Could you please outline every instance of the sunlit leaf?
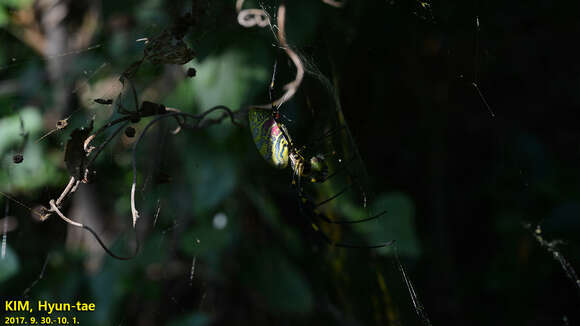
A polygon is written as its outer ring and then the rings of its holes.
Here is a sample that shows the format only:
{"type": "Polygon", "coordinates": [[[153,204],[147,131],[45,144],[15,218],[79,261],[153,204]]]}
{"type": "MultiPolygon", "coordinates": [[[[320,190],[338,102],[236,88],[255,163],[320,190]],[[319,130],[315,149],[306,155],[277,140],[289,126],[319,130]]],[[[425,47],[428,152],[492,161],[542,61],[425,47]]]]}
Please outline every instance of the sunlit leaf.
{"type": "Polygon", "coordinates": [[[268,73],[265,67],[253,64],[250,60],[248,53],[237,49],[233,49],[217,56],[213,56],[206,59],[200,63],[194,63],[197,70],[197,74],[196,78],[190,79],[188,81],[201,108],[209,108],[218,104],[225,105],[235,110],[240,108],[250,95],[256,92],[256,86],[264,85],[264,83],[268,77],[268,73]]]}
{"type": "Polygon", "coordinates": [[[23,8],[32,4],[34,0],[3,0],[2,3],[4,5],[16,8],[23,8]]]}
{"type": "Polygon", "coordinates": [[[0,119],[0,153],[4,153],[9,147],[22,141],[20,119],[21,118],[23,122],[25,131],[30,134],[35,134],[41,130],[42,126],[42,118],[37,108],[31,107],[25,107],[20,110],[16,111],[12,114],[0,119]]]}
{"type": "Polygon", "coordinates": [[[8,22],[8,16],[5,10],[1,7],[0,8],[0,26],[3,26],[7,24],[8,22]]]}
{"type": "Polygon", "coordinates": [[[0,190],[10,192],[14,191],[34,189],[49,184],[54,184],[58,182],[56,168],[47,158],[43,150],[42,144],[37,143],[32,140],[42,127],[42,120],[40,114],[37,109],[31,107],[27,107],[14,114],[6,117],[0,120],[0,153],[3,157],[0,161],[0,190]],[[22,153],[16,153],[22,156],[22,162],[18,164],[14,164],[14,153],[6,150],[12,147],[23,148],[22,153]],[[25,138],[21,135],[23,131],[29,135],[26,143],[22,147],[22,143],[25,138]],[[21,117],[24,130],[21,130],[21,117]]]}

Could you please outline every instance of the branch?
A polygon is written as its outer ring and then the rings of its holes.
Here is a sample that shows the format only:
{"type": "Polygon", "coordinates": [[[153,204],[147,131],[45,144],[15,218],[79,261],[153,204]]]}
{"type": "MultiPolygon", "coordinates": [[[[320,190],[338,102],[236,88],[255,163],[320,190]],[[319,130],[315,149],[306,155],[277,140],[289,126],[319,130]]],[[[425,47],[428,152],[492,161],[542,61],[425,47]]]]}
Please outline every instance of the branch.
{"type": "Polygon", "coordinates": [[[72,220],[66,217],[59,209],[56,204],[54,200],[50,200],[49,204],[51,205],[50,211],[54,212],[62,219],[67,223],[73,226],[84,229],[90,232],[94,237],[103,249],[112,257],[121,260],[129,260],[135,257],[139,251],[139,242],[136,236],[137,242],[137,247],[134,254],[127,256],[119,256],[113,253],[103,242],[94,230],[88,226],[78,222],[72,220]]]}

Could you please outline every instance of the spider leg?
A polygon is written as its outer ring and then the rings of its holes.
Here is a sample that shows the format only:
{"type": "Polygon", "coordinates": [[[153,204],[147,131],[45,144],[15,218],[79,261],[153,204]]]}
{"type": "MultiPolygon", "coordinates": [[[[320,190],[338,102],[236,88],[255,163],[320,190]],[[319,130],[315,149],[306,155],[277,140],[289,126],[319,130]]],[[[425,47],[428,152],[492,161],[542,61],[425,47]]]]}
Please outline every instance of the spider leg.
{"type": "Polygon", "coordinates": [[[344,172],[350,177],[352,181],[349,186],[344,187],[344,188],[334,195],[323,201],[315,205],[315,207],[321,206],[340,196],[345,193],[350,189],[356,186],[360,187],[360,194],[363,198],[363,207],[366,207],[366,194],[363,187],[360,183],[356,182],[359,178],[350,171],[348,165],[354,161],[356,157],[351,157],[353,158],[348,159],[344,166],[343,166],[322,180],[321,183],[331,179],[344,172]]]}
{"type": "Polygon", "coordinates": [[[386,247],[394,243],[395,241],[396,240],[392,240],[384,243],[373,245],[362,245],[340,242],[334,242],[330,239],[321,231],[315,233],[321,235],[321,237],[329,246],[333,246],[346,248],[363,249],[374,249],[379,248],[386,247]]]}
{"type": "MultiPolygon", "coordinates": [[[[315,232],[327,245],[331,246],[347,248],[364,249],[374,249],[388,246],[394,243],[395,239],[387,242],[372,245],[358,244],[351,243],[345,242],[336,242],[330,239],[321,229],[314,219],[312,215],[306,214],[310,221],[313,228],[315,232]]],[[[320,214],[315,213],[316,217],[323,219],[320,214]]],[[[301,209],[302,212],[302,206],[301,209]]]]}
{"type": "Polygon", "coordinates": [[[342,125],[327,132],[321,136],[313,140],[309,143],[302,146],[302,148],[308,147],[323,141],[327,138],[337,133],[346,128],[346,126],[342,125]]]}
{"type": "Polygon", "coordinates": [[[344,188],[334,195],[314,205],[314,208],[321,206],[337,198],[346,192],[352,186],[349,186],[344,188]]]}
{"type": "MultiPolygon", "coordinates": [[[[342,190],[336,195],[330,198],[338,197],[342,192],[344,192],[349,188],[358,188],[361,198],[363,207],[367,208],[367,193],[364,189],[363,183],[365,178],[357,175],[351,171],[350,166],[357,158],[357,156],[353,156],[346,160],[340,167],[327,177],[324,181],[329,180],[338,175],[344,172],[350,179],[349,186],[342,190]],[[363,182],[361,183],[360,179],[363,179],[363,182]]],[[[319,203],[319,205],[323,205],[326,201],[319,203]]],[[[332,199],[326,200],[328,201],[332,199]]]]}
{"type": "MultiPolygon", "coordinates": [[[[320,202],[314,206],[315,208],[323,205],[331,201],[347,192],[349,189],[353,188],[354,185],[350,185],[346,187],[345,187],[339,191],[339,192],[324,200],[320,202]]],[[[366,193],[362,190],[362,186],[361,189],[361,194],[363,201],[363,207],[367,208],[366,207],[366,193]]]]}
{"type": "MultiPolygon", "coordinates": [[[[332,173],[322,180],[319,181],[323,182],[333,178],[337,175],[344,173],[351,179],[351,187],[356,187],[359,191],[360,198],[363,207],[367,208],[367,194],[363,185],[366,181],[366,174],[358,175],[353,169],[357,170],[356,165],[364,166],[359,155],[357,149],[350,155],[345,155],[350,157],[343,161],[339,156],[338,161],[338,166],[332,173]]],[[[351,137],[347,125],[342,124],[337,127],[332,129],[321,136],[312,141],[310,144],[316,143],[324,141],[335,134],[340,132],[345,131],[347,136],[351,137]]],[[[329,157],[337,155],[337,152],[333,150],[330,153],[329,157]]],[[[308,144],[301,147],[301,151],[307,148],[308,144]]],[[[330,144],[332,147],[332,137],[330,140],[330,144]]]]}
{"type": "Polygon", "coordinates": [[[342,190],[338,193],[320,203],[316,204],[310,199],[309,199],[305,193],[299,190],[298,194],[299,198],[299,208],[301,212],[304,216],[304,212],[303,208],[307,208],[311,212],[318,218],[323,221],[327,223],[334,224],[355,224],[370,221],[378,218],[386,214],[386,210],[382,211],[382,212],[372,216],[365,218],[353,220],[341,219],[343,220],[333,220],[322,214],[314,212],[316,208],[338,197],[345,192],[349,187],[342,190]]]}

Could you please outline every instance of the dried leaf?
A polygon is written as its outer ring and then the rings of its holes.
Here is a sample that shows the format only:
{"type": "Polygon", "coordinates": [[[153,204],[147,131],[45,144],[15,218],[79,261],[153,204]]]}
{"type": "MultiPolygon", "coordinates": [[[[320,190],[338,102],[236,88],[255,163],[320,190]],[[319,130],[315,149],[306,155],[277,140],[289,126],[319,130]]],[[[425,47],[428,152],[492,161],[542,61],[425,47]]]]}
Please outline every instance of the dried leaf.
{"type": "Polygon", "coordinates": [[[197,73],[195,68],[190,67],[190,69],[189,67],[186,73],[187,77],[191,78],[195,77],[197,73]]]}
{"type": "Polygon", "coordinates": [[[67,119],[58,120],[56,124],[57,131],[65,128],[68,126],[68,119],[70,118],[65,118],[67,119]]]}
{"type": "Polygon", "coordinates": [[[90,134],[93,128],[93,121],[91,121],[88,127],[74,129],[66,145],[64,160],[69,174],[77,180],[82,180],[85,178],[85,174],[87,159],[87,154],[84,149],[84,143],[86,139],[90,134]]]}
{"type": "Polygon", "coordinates": [[[113,101],[112,99],[108,99],[96,98],[98,99],[94,99],[94,103],[95,102],[102,105],[110,105],[114,102],[113,101]]]}
{"type": "Polygon", "coordinates": [[[164,105],[152,102],[147,101],[143,101],[141,105],[141,107],[139,111],[141,117],[144,117],[158,115],[167,113],[166,107],[164,105]]]}
{"type": "Polygon", "coordinates": [[[134,128],[130,126],[126,128],[124,132],[126,137],[131,138],[133,138],[135,136],[136,132],[135,128],[134,128]]]}
{"type": "Polygon", "coordinates": [[[21,154],[15,154],[13,157],[13,162],[16,164],[22,163],[23,161],[23,155],[21,154]]]}
{"type": "Polygon", "coordinates": [[[144,50],[145,58],[154,64],[177,64],[182,65],[192,60],[195,55],[194,51],[190,48],[187,45],[182,39],[176,39],[172,34],[165,30],[164,32],[149,42],[144,50]]]}
{"type": "Polygon", "coordinates": [[[38,206],[37,206],[31,210],[31,214],[34,219],[42,222],[43,221],[47,220],[52,214],[49,209],[41,205],[40,205],[38,206]]]}

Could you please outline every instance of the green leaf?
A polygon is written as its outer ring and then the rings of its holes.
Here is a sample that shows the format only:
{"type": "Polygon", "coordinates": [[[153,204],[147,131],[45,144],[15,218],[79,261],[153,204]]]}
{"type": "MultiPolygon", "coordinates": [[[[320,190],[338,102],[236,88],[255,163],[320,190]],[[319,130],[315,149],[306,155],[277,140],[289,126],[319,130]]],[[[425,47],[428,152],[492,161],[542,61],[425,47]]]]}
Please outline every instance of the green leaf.
{"type": "Polygon", "coordinates": [[[4,258],[0,257],[0,282],[4,282],[14,275],[19,271],[19,261],[17,256],[11,248],[10,246],[6,246],[6,250],[4,258]]]}
{"type": "Polygon", "coordinates": [[[7,155],[0,163],[0,190],[6,192],[13,192],[30,190],[53,184],[57,184],[61,181],[58,172],[55,166],[47,160],[46,156],[40,145],[29,142],[26,146],[23,155],[24,161],[19,164],[14,164],[11,155],[7,155]]]}
{"type": "Polygon", "coordinates": [[[224,105],[234,110],[239,109],[242,105],[260,86],[265,87],[265,82],[268,77],[268,73],[265,67],[252,63],[249,57],[251,54],[236,49],[232,49],[217,56],[213,56],[208,58],[202,62],[193,64],[197,70],[197,76],[189,81],[197,102],[203,110],[218,105],[224,105]]]}
{"type": "Polygon", "coordinates": [[[208,325],[212,321],[211,317],[207,315],[202,313],[197,312],[185,316],[178,319],[169,323],[168,325],[171,326],[203,326],[208,325]]]}
{"type": "Polygon", "coordinates": [[[188,177],[193,188],[193,203],[195,203],[193,209],[196,214],[202,214],[213,209],[232,193],[238,181],[238,169],[234,162],[228,154],[221,151],[212,149],[205,144],[191,144],[188,150],[188,160],[192,166],[187,171],[188,177]]]}
{"type": "Polygon", "coordinates": [[[24,8],[30,5],[31,5],[34,0],[3,0],[2,3],[2,4],[10,7],[19,8],[24,8]]]}
{"type": "Polygon", "coordinates": [[[54,184],[60,182],[56,168],[49,160],[42,147],[42,143],[38,143],[34,142],[34,136],[37,135],[42,123],[40,113],[34,108],[29,107],[19,111],[19,114],[22,119],[24,127],[24,131],[28,134],[28,140],[24,147],[23,156],[23,162],[19,164],[13,163],[13,156],[16,152],[7,150],[12,147],[20,147],[23,140],[19,117],[15,114],[6,118],[0,119],[0,191],[9,192],[22,191],[34,189],[50,184],[54,184]]]}
{"type": "MultiPolygon", "coordinates": [[[[22,141],[20,119],[21,117],[23,122],[25,131],[31,135],[40,131],[42,127],[42,118],[37,108],[31,107],[25,107],[22,109],[17,111],[18,113],[0,119],[0,153],[4,153],[10,146],[22,141]]],[[[0,10],[0,17],[1,15],[1,8],[0,10]]]]}
{"type": "Polygon", "coordinates": [[[285,313],[306,313],[312,310],[313,306],[313,295],[306,280],[294,266],[279,252],[274,252],[274,250],[255,256],[256,260],[249,267],[246,274],[244,275],[246,286],[250,287],[253,291],[257,291],[263,301],[274,311],[285,313]]]}
{"type": "Polygon", "coordinates": [[[192,256],[202,256],[209,257],[218,253],[229,245],[233,239],[234,231],[230,223],[225,229],[217,229],[209,225],[194,228],[186,233],[181,238],[181,249],[192,256]]]}
{"type": "Polygon", "coordinates": [[[3,7],[0,7],[0,28],[8,23],[8,16],[6,12],[3,7]]]}
{"type": "MultiPolygon", "coordinates": [[[[369,243],[380,243],[395,240],[399,255],[410,258],[417,258],[421,253],[414,220],[415,209],[412,201],[407,195],[397,192],[393,193],[384,193],[378,196],[372,206],[374,215],[386,210],[386,213],[376,220],[357,224],[354,225],[358,231],[364,234],[367,238],[369,243]]],[[[392,254],[392,247],[379,248],[379,252],[383,254],[392,254]]]]}

